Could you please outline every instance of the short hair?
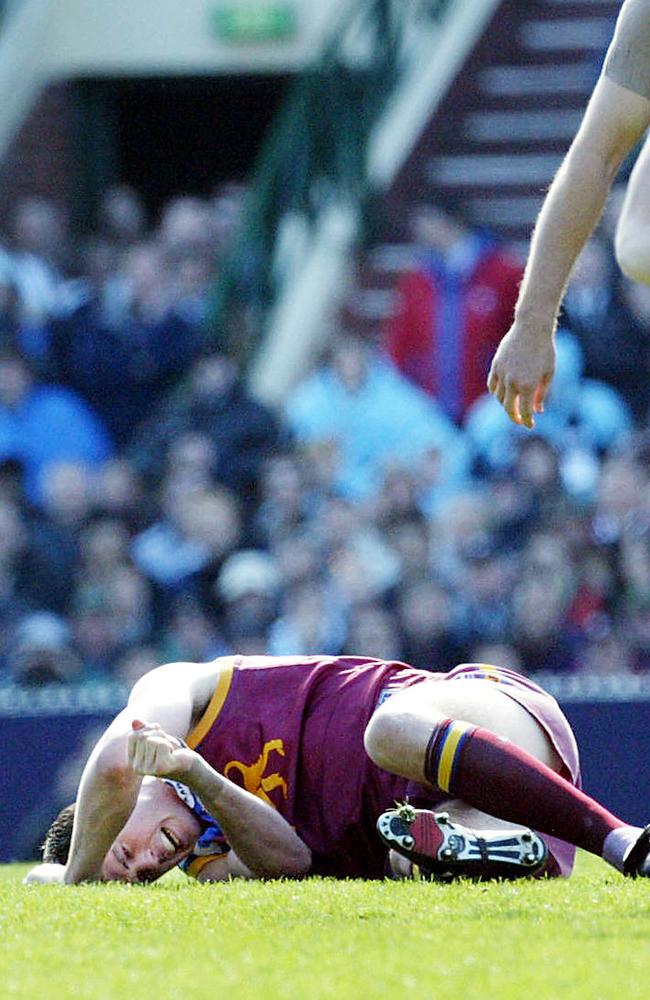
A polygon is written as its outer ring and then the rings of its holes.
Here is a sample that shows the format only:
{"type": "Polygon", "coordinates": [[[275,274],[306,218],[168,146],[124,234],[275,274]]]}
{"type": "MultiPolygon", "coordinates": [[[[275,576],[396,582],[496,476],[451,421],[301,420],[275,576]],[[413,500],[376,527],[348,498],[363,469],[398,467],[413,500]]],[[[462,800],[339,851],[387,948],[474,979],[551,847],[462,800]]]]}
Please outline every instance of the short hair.
{"type": "Polygon", "coordinates": [[[48,829],[42,847],[42,859],[44,863],[57,863],[65,865],[68,860],[73,827],[76,803],[72,803],[61,810],[48,829]]]}

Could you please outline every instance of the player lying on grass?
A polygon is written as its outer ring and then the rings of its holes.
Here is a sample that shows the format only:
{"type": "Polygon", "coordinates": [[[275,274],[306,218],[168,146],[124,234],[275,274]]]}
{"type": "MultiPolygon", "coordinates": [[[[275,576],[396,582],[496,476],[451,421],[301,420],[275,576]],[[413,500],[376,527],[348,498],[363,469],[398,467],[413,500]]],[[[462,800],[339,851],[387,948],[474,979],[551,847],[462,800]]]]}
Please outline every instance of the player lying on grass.
{"type": "MultiPolygon", "coordinates": [[[[601,216],[612,183],[622,163],[650,124],[650,0],[626,0],[621,9],[614,37],[582,123],[568,153],[545,198],[532,238],[526,270],[515,312],[514,324],[501,342],[492,364],[487,384],[513,421],[532,428],[535,413],[541,411],[555,368],[554,334],[558,313],[574,263],[601,216]]],[[[646,140],[631,175],[617,228],[615,245],[617,261],[627,277],[650,284],[650,138],[646,140]]]]}
{"type": "Polygon", "coordinates": [[[602,857],[625,875],[648,874],[649,833],[623,822],[580,790],[577,747],[568,723],[554,699],[526,678],[504,669],[477,664],[463,665],[445,674],[434,674],[398,663],[358,657],[228,657],[205,664],[166,664],[137,681],[126,708],[114,720],[91,753],[79,785],[68,863],[36,866],[26,880],[76,883],[88,880],[151,881],[182,861],[201,879],[221,880],[235,874],[263,878],[321,875],[374,878],[384,876],[387,846],[434,874],[509,875],[520,873],[570,874],[575,845],[602,857]],[[455,827],[435,812],[443,807],[452,819],[473,828],[492,830],[486,837],[455,827]],[[193,799],[198,796],[211,821],[193,799]],[[394,805],[409,800],[409,808],[394,805]]]}

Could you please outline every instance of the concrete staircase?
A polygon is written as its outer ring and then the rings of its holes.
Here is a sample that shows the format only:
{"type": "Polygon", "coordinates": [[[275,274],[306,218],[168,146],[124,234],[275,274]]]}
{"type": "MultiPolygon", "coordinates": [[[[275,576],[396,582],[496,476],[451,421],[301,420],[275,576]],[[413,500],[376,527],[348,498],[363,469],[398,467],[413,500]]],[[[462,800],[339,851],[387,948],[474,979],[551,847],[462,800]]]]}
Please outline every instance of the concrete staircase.
{"type": "Polygon", "coordinates": [[[396,275],[412,258],[404,225],[404,207],[428,199],[456,209],[473,225],[490,230],[523,254],[544,195],[580,122],[587,101],[601,67],[620,3],[609,0],[503,0],[467,61],[400,170],[385,197],[387,242],[371,250],[360,263],[359,286],[347,308],[348,315],[359,328],[375,326],[391,307],[391,289],[396,275]]]}

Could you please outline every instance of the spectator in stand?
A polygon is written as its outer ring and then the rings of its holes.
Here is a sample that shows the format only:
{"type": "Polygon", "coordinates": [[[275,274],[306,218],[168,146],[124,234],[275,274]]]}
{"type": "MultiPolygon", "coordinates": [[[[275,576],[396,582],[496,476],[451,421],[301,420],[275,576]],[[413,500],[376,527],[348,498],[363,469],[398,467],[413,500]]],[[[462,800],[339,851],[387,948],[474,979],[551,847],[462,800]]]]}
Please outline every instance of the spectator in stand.
{"type": "Polygon", "coordinates": [[[529,504],[528,525],[566,523],[572,513],[576,508],[576,504],[568,494],[562,478],[561,454],[557,446],[542,437],[528,435],[518,442],[514,471],[514,477],[523,493],[525,503],[529,504]]]}
{"type": "Polygon", "coordinates": [[[163,623],[161,634],[160,649],[157,653],[156,666],[162,661],[173,662],[207,662],[229,653],[229,648],[218,626],[215,614],[207,611],[197,599],[189,596],[182,596],[172,604],[167,622],[163,623]]]}
{"type": "Polygon", "coordinates": [[[214,587],[215,598],[221,608],[224,634],[233,649],[238,650],[241,641],[257,637],[267,636],[270,627],[277,617],[279,604],[283,591],[283,583],[275,558],[262,550],[247,549],[235,552],[224,561],[214,587]]]}
{"type": "Polygon", "coordinates": [[[401,642],[398,620],[394,612],[377,602],[358,605],[352,612],[349,619],[344,653],[348,655],[359,655],[360,650],[368,649],[367,655],[381,659],[400,661],[405,659],[401,642]]]}
{"type": "Polygon", "coordinates": [[[98,236],[105,240],[119,251],[124,251],[145,239],[146,223],[146,214],[142,198],[133,188],[125,184],[117,184],[107,189],[101,198],[97,215],[98,236]]]}
{"type": "Polygon", "coordinates": [[[311,534],[318,544],[321,557],[321,565],[325,570],[324,579],[331,593],[346,611],[356,606],[389,601],[400,576],[400,561],[390,544],[390,539],[381,533],[362,508],[337,495],[322,500],[311,521],[311,534]]]}
{"type": "Polygon", "coordinates": [[[24,687],[39,687],[50,684],[69,684],[78,682],[82,676],[83,662],[73,647],[70,630],[64,619],[55,614],[40,611],[28,614],[18,621],[11,634],[9,660],[9,668],[14,682],[24,687]]]}
{"type": "Polygon", "coordinates": [[[548,581],[529,576],[517,586],[513,594],[512,607],[511,638],[527,674],[534,675],[541,672],[560,673],[572,672],[576,667],[579,647],[576,635],[567,629],[566,622],[567,604],[560,588],[549,586],[548,581]]]}
{"type": "Polygon", "coordinates": [[[508,633],[511,614],[511,599],[514,583],[512,558],[495,547],[491,534],[473,546],[464,546],[460,585],[456,590],[456,627],[465,644],[472,645],[482,642],[495,642],[508,633]]]}
{"type": "Polygon", "coordinates": [[[449,502],[432,521],[430,550],[432,558],[432,572],[435,579],[450,587],[455,591],[461,587],[466,567],[467,556],[483,550],[492,544],[492,515],[488,495],[484,490],[468,489],[454,500],[449,502]]]}
{"type": "Polygon", "coordinates": [[[211,219],[212,241],[217,250],[219,257],[223,256],[240,224],[243,214],[247,192],[246,186],[240,182],[228,181],[217,186],[211,197],[211,219]]]}
{"type": "Polygon", "coordinates": [[[87,467],[76,463],[65,462],[49,465],[43,484],[42,507],[31,520],[29,539],[22,561],[23,593],[34,607],[43,608],[62,614],[66,613],[76,578],[81,547],[82,532],[92,512],[92,482],[87,467]]]}
{"type": "Polygon", "coordinates": [[[80,532],[77,571],[78,577],[83,579],[86,583],[101,585],[111,578],[115,571],[129,563],[130,532],[126,524],[118,518],[94,513],[87,520],[80,532]]]}
{"type": "Polygon", "coordinates": [[[327,583],[315,578],[287,591],[280,616],[271,624],[266,651],[271,655],[318,655],[324,649],[330,654],[339,654],[344,647],[348,625],[345,609],[327,583]]]}
{"type": "Polygon", "coordinates": [[[22,461],[10,458],[8,459],[0,460],[0,504],[7,502],[21,509],[25,501],[24,490],[24,475],[22,461]]]}
{"type": "Polygon", "coordinates": [[[0,460],[15,459],[23,464],[26,496],[31,505],[39,506],[43,499],[43,478],[51,464],[65,461],[85,463],[89,467],[96,467],[112,454],[112,443],[100,419],[76,393],[59,385],[45,384],[38,381],[30,363],[18,347],[10,345],[0,346],[0,460]]]}
{"type": "Polygon", "coordinates": [[[21,587],[23,559],[28,540],[28,525],[19,505],[8,498],[0,496],[0,681],[6,680],[11,643],[10,636],[16,621],[25,615],[30,608],[21,587]]]}
{"type": "Polygon", "coordinates": [[[115,682],[123,686],[127,690],[146,673],[160,664],[160,655],[156,646],[151,644],[128,647],[118,658],[115,663],[112,671],[115,682]]]}
{"type": "Polygon", "coordinates": [[[604,617],[613,618],[617,613],[620,596],[623,591],[623,582],[616,566],[615,550],[611,550],[604,546],[595,546],[591,540],[586,540],[583,544],[575,545],[575,539],[573,547],[574,553],[575,587],[573,597],[567,612],[567,624],[582,634],[586,634],[593,622],[604,617]]]}
{"type": "Polygon", "coordinates": [[[431,548],[430,527],[428,523],[423,517],[415,515],[395,521],[391,526],[384,526],[384,530],[388,532],[392,549],[395,553],[399,561],[399,572],[400,588],[412,583],[416,583],[428,577],[431,571],[431,548]]]}
{"type": "Polygon", "coordinates": [[[376,525],[390,534],[395,525],[407,520],[418,519],[425,520],[421,510],[419,492],[420,483],[414,469],[410,466],[396,460],[385,465],[381,482],[373,500],[367,507],[372,512],[376,525]]]}
{"type": "Polygon", "coordinates": [[[206,324],[209,319],[216,273],[211,257],[206,251],[189,251],[177,252],[169,255],[171,274],[173,300],[180,316],[194,327],[198,328],[206,324]]]}
{"type": "Polygon", "coordinates": [[[169,200],[163,207],[157,233],[160,243],[166,253],[178,253],[197,252],[211,254],[213,246],[213,226],[212,209],[210,203],[196,196],[180,195],[169,200]]]}
{"type": "Polygon", "coordinates": [[[169,201],[163,208],[157,234],[170,266],[176,309],[192,324],[202,324],[208,319],[217,268],[213,210],[209,202],[193,196],[180,196],[169,201]]]}
{"type": "Polygon", "coordinates": [[[354,500],[368,499],[379,486],[385,465],[398,458],[404,462],[415,461],[429,449],[438,449],[453,486],[464,476],[465,447],[461,435],[435,402],[410,383],[385,361],[371,344],[356,336],[339,334],[332,341],[326,362],[296,388],[285,409],[288,426],[300,444],[334,442],[337,448],[336,487],[346,496],[354,500]]]}
{"type": "Polygon", "coordinates": [[[216,458],[216,451],[213,441],[207,433],[189,430],[169,439],[164,456],[163,473],[184,481],[189,489],[208,489],[214,484],[214,469],[216,458]]]}
{"type": "Polygon", "coordinates": [[[421,204],[411,212],[410,225],[417,256],[415,266],[404,272],[397,285],[397,305],[387,329],[387,349],[401,372],[438,401],[450,419],[460,423],[471,404],[483,394],[492,353],[511,324],[523,267],[513,254],[486,235],[472,230],[458,217],[433,204],[421,204]]]}
{"type": "Polygon", "coordinates": [[[631,526],[638,520],[639,516],[648,515],[650,477],[646,468],[631,449],[624,449],[607,457],[601,467],[592,520],[592,529],[594,538],[600,545],[609,545],[619,542],[627,526],[631,526]]]}
{"type": "Polygon", "coordinates": [[[322,550],[318,540],[308,526],[303,530],[299,530],[276,541],[271,550],[281,578],[284,589],[296,587],[318,577],[322,567],[322,550]]]}
{"type": "Polygon", "coordinates": [[[41,324],[57,314],[67,301],[66,284],[69,265],[70,241],[67,219],[59,206],[50,199],[34,196],[19,200],[14,210],[12,252],[13,277],[19,292],[23,320],[30,323],[41,324]]]}
{"type": "MultiPolygon", "coordinates": [[[[647,599],[635,606],[627,608],[626,614],[623,624],[626,632],[633,646],[635,672],[642,673],[650,673],[650,600],[647,599]]],[[[615,670],[615,664],[611,668],[615,670]]]]}
{"type": "Polygon", "coordinates": [[[46,322],[29,317],[22,308],[18,287],[11,275],[11,267],[0,265],[0,345],[17,344],[22,352],[37,366],[44,366],[49,348],[49,336],[46,322]]]}
{"type": "Polygon", "coordinates": [[[577,658],[577,670],[588,677],[610,677],[617,678],[623,675],[634,675],[636,668],[637,659],[629,630],[614,622],[606,616],[598,616],[591,623],[587,631],[586,640],[577,658]]]}
{"type": "Polygon", "coordinates": [[[85,679],[112,679],[118,661],[127,649],[146,644],[151,640],[153,625],[153,597],[151,585],[128,559],[128,541],[119,525],[103,520],[90,522],[81,537],[81,555],[77,563],[75,585],[69,605],[76,646],[86,664],[85,679]]]}
{"type": "Polygon", "coordinates": [[[182,386],[141,429],[129,454],[138,469],[147,476],[154,477],[159,468],[160,456],[176,438],[189,432],[201,433],[209,440],[213,449],[212,474],[217,482],[237,492],[245,503],[255,501],[257,494],[257,483],[261,465],[280,443],[280,434],[276,419],[269,409],[251,397],[242,382],[237,361],[207,348],[193,363],[182,386]]]}
{"type": "Polygon", "coordinates": [[[539,528],[528,542],[522,556],[517,585],[513,594],[512,610],[513,616],[512,635],[527,672],[550,671],[560,672],[574,669],[581,646],[581,636],[576,626],[568,620],[578,583],[576,568],[567,546],[559,531],[552,531],[539,528]]]}
{"type": "Polygon", "coordinates": [[[111,681],[115,667],[124,651],[124,644],[116,631],[104,588],[79,586],[70,599],[69,617],[75,648],[80,655],[84,665],[84,679],[88,681],[111,681]]]}
{"type": "Polygon", "coordinates": [[[203,333],[178,313],[172,298],[172,278],[163,252],[155,243],[140,243],[129,250],[124,259],[118,289],[113,288],[109,299],[106,286],[55,324],[52,331],[52,350],[61,378],[87,400],[103,418],[117,446],[122,448],[131,441],[137,425],[151,414],[152,408],[161,401],[166,391],[173,386],[199,352],[203,333]]]}
{"type": "Polygon", "coordinates": [[[468,646],[462,642],[454,620],[455,602],[450,590],[430,579],[423,578],[399,589],[397,599],[398,618],[402,637],[403,660],[419,668],[444,672],[467,659],[468,646]]]}
{"type": "Polygon", "coordinates": [[[207,607],[212,600],[210,589],[224,560],[241,543],[242,529],[238,500],[233,492],[221,487],[209,490],[190,488],[182,481],[168,478],[162,488],[162,510],[160,519],[134,538],[131,548],[131,555],[136,565],[156,587],[159,599],[157,603],[159,615],[167,614],[172,600],[183,594],[193,595],[207,607]]]}
{"type": "Polygon", "coordinates": [[[154,499],[146,490],[140,475],[133,464],[123,457],[115,457],[104,463],[95,473],[93,481],[93,507],[96,512],[122,520],[132,532],[143,530],[154,518],[154,499]]]}
{"type": "Polygon", "coordinates": [[[517,466],[513,469],[493,474],[484,480],[490,504],[491,515],[490,520],[491,531],[495,544],[500,551],[508,553],[520,549],[539,520],[536,516],[537,496],[530,483],[517,466]]]}
{"type": "Polygon", "coordinates": [[[254,519],[254,533],[259,537],[262,544],[270,547],[279,545],[287,538],[293,538],[296,532],[302,530],[307,520],[311,505],[307,485],[305,481],[306,469],[313,469],[308,457],[301,463],[298,455],[286,450],[281,450],[270,455],[261,464],[259,477],[258,504],[254,519]]]}
{"type": "Polygon", "coordinates": [[[121,648],[147,643],[151,639],[154,622],[153,613],[153,592],[149,581],[131,564],[117,565],[104,584],[105,604],[109,611],[112,628],[121,648]]]}

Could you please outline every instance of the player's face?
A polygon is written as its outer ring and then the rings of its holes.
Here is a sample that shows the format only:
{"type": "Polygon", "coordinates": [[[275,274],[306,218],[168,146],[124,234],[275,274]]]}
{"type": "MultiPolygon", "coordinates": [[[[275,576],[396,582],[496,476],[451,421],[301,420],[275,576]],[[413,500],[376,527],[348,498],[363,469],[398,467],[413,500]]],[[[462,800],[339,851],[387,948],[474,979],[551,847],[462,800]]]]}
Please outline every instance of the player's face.
{"type": "Polygon", "coordinates": [[[102,870],[105,879],[132,882],[152,882],[171,869],[190,853],[200,833],[200,824],[189,808],[179,799],[174,790],[163,782],[154,778],[145,778],[135,807],[125,826],[116,838],[105,859],[102,870]]]}

